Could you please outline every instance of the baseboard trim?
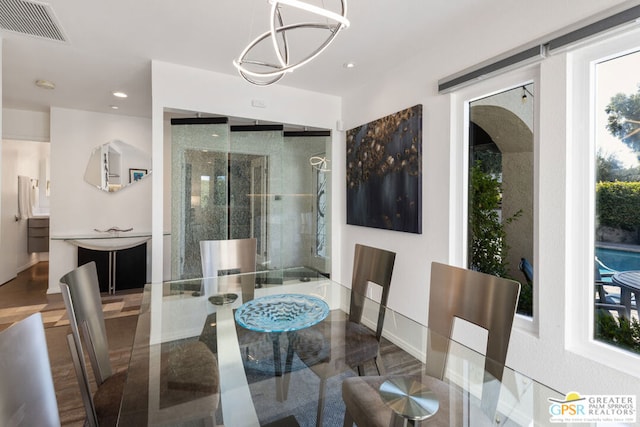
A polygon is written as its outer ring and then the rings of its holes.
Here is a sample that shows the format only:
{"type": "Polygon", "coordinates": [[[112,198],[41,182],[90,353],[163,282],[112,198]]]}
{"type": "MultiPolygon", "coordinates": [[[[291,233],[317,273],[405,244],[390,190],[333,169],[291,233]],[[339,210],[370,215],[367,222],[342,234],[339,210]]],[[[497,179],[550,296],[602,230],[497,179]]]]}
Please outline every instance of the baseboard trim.
{"type": "Polygon", "coordinates": [[[33,259],[28,263],[22,266],[18,267],[17,272],[18,273],[19,273],[27,269],[32,267],[40,262],[40,259],[38,258],[34,259],[33,259]]]}

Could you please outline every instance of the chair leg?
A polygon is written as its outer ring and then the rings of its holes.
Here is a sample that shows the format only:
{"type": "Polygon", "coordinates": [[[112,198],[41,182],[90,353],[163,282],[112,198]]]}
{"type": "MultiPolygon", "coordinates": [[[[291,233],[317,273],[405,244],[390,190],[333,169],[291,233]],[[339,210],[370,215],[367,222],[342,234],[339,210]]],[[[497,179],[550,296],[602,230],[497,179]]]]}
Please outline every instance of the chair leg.
{"type": "Polygon", "coordinates": [[[322,426],[325,395],[325,390],[326,380],[323,378],[321,378],[320,383],[319,398],[318,400],[317,417],[316,427],[320,427],[322,426]]]}
{"type": "Polygon", "coordinates": [[[288,391],[290,380],[292,367],[292,363],[294,355],[294,349],[291,343],[291,339],[289,339],[287,349],[287,354],[285,362],[285,368],[283,380],[282,385],[282,391],[284,400],[287,400],[288,391]]]}
{"type": "Polygon", "coordinates": [[[345,409],[344,421],[343,422],[343,427],[353,427],[354,422],[353,418],[347,409],[345,409]]]}
{"type": "Polygon", "coordinates": [[[92,427],[98,427],[98,421],[93,404],[91,392],[87,377],[86,368],[83,364],[84,360],[79,360],[78,350],[73,335],[69,334],[67,336],[67,341],[79,386],[82,399],[86,414],[85,425],[92,427]]]}
{"type": "Polygon", "coordinates": [[[383,363],[382,358],[379,353],[378,353],[376,357],[375,356],[374,361],[378,374],[379,375],[384,375],[386,374],[386,370],[383,363]]]}

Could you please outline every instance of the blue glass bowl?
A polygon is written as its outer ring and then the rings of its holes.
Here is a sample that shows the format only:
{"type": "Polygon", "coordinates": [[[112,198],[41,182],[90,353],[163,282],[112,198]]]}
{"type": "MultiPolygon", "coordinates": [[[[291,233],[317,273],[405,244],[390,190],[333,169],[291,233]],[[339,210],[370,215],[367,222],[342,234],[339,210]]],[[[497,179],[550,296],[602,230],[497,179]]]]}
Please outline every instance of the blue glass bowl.
{"type": "Polygon", "coordinates": [[[249,301],[238,308],[235,313],[235,319],[238,324],[250,330],[261,332],[283,332],[299,330],[312,326],[326,318],[329,312],[329,307],[326,302],[316,297],[300,294],[279,294],[262,297],[249,301]]]}

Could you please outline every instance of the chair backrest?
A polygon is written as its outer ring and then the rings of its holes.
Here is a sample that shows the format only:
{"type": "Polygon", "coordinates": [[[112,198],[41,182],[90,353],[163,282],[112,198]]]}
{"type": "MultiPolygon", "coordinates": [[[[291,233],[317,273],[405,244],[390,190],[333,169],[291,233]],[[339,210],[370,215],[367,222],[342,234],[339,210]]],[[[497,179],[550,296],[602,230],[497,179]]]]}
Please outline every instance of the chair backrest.
{"type": "Polygon", "coordinates": [[[73,337],[79,350],[78,354],[84,361],[80,333],[82,333],[97,384],[101,384],[113,374],[109,357],[109,350],[102,306],[99,289],[99,285],[95,262],[90,262],[75,269],[63,276],[60,280],[60,287],[69,319],[73,337]]]}
{"type": "Polygon", "coordinates": [[[503,373],[511,331],[520,289],[518,282],[470,270],[433,262],[431,269],[430,294],[428,320],[428,328],[436,334],[429,334],[426,365],[427,372],[438,378],[443,378],[449,341],[453,327],[454,318],[458,317],[481,327],[487,330],[487,342],[485,370],[500,382],[503,373]]]}
{"type": "Polygon", "coordinates": [[[595,264],[598,271],[598,276],[599,274],[600,278],[610,280],[610,279],[614,274],[618,272],[618,271],[606,265],[596,256],[594,257],[595,261],[595,264]]]}
{"type": "Polygon", "coordinates": [[[518,267],[523,273],[528,284],[533,284],[533,268],[529,261],[525,258],[521,258],[521,260],[518,266],[518,267]]]}
{"type": "Polygon", "coordinates": [[[382,287],[382,292],[378,316],[376,332],[376,336],[379,340],[381,336],[388,297],[396,254],[389,251],[372,247],[355,244],[354,262],[351,287],[351,296],[349,316],[349,320],[353,322],[360,323],[363,315],[364,303],[367,289],[369,282],[374,283],[382,287]]]}
{"type": "Polygon", "coordinates": [[[257,239],[253,238],[245,239],[213,240],[200,241],[202,271],[204,279],[204,285],[206,290],[206,278],[216,277],[225,273],[244,273],[239,279],[242,293],[242,301],[246,302],[254,298],[255,286],[255,275],[246,273],[252,273],[256,271],[256,261],[257,239]]]}
{"type": "Polygon", "coordinates": [[[257,240],[254,238],[246,239],[218,240],[208,240],[200,241],[201,258],[203,277],[217,277],[221,271],[236,270],[240,273],[254,272],[256,269],[256,256],[257,240]]]}
{"type": "Polygon", "coordinates": [[[44,329],[40,312],[36,313],[0,332],[0,378],[0,426],[60,426],[59,414],[51,371],[44,329]]]}

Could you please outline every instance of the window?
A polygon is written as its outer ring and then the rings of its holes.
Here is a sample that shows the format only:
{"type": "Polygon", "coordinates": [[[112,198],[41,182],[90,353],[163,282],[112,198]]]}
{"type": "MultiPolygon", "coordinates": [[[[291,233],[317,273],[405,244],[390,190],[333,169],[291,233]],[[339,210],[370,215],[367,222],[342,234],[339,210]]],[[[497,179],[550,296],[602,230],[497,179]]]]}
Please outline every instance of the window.
{"type": "Polygon", "coordinates": [[[469,268],[486,273],[516,280],[522,284],[517,313],[527,316],[533,316],[533,217],[534,112],[535,88],[534,82],[525,82],[520,85],[469,102],[468,223],[468,243],[467,264],[469,268]]]}
{"type": "Polygon", "coordinates": [[[594,63],[594,102],[595,178],[595,245],[594,294],[595,302],[594,325],[594,339],[633,352],[640,354],[640,324],[638,320],[638,303],[640,292],[633,292],[635,273],[621,273],[627,271],[640,271],[640,141],[640,45],[639,51],[620,54],[594,63]]]}
{"type": "MultiPolygon", "coordinates": [[[[637,308],[628,309],[618,304],[623,297],[620,286],[614,286],[611,270],[635,269],[630,260],[623,257],[624,253],[611,251],[611,247],[631,249],[639,243],[625,240],[633,219],[623,213],[635,210],[632,205],[633,197],[627,192],[640,180],[634,177],[633,156],[638,148],[632,148],[619,137],[632,137],[634,119],[629,109],[622,114],[620,106],[626,103],[632,94],[637,94],[639,81],[624,85],[626,72],[639,76],[640,68],[632,63],[640,54],[640,31],[636,28],[598,41],[568,55],[569,85],[569,144],[567,152],[568,189],[566,194],[567,212],[567,305],[566,339],[568,347],[580,355],[599,361],[606,360],[608,365],[633,375],[640,374],[639,355],[630,348],[630,328],[620,324],[620,317],[637,318],[637,308]],[[616,121],[627,125],[623,135],[617,131],[616,121]],[[613,127],[608,126],[611,114],[613,127]]],[[[636,298],[630,298],[630,304],[637,307],[636,298]]]]}

